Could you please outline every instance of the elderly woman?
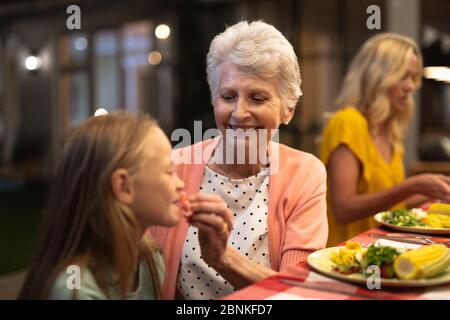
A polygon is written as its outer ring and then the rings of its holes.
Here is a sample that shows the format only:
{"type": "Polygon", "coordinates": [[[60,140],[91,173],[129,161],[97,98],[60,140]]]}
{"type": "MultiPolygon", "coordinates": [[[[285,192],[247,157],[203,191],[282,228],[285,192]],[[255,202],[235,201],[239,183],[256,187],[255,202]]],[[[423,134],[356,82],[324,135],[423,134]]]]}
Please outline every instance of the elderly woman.
{"type": "Polygon", "coordinates": [[[334,245],[376,225],[371,216],[380,211],[413,207],[433,198],[450,202],[450,177],[428,174],[404,178],[403,155],[403,143],[414,107],[412,97],[413,92],[421,85],[422,56],[417,45],[413,40],[397,34],[386,33],[374,36],[364,44],[355,57],[350,66],[337,101],[340,110],[334,114],[325,128],[320,157],[327,167],[329,184],[328,202],[328,215],[330,227],[329,245],[334,245]]]}
{"type": "Polygon", "coordinates": [[[162,246],[166,256],[167,272],[163,292],[165,298],[206,299],[215,299],[262,279],[306,259],[308,254],[325,246],[328,232],[326,213],[326,173],[323,164],[314,156],[271,141],[274,132],[282,123],[287,125],[292,118],[301,92],[300,88],[301,80],[297,58],[292,47],[282,34],[271,25],[259,21],[250,23],[241,22],[228,28],[212,40],[207,59],[207,72],[216,124],[220,133],[219,137],[179,150],[175,158],[192,159],[177,165],[177,172],[186,185],[186,190],[190,197],[194,222],[197,215],[218,213],[225,217],[224,211],[228,211],[232,218],[233,229],[224,227],[220,236],[206,228],[197,228],[185,222],[172,229],[159,228],[152,231],[162,246]],[[202,163],[194,163],[195,153],[201,150],[202,163]],[[232,153],[241,147],[246,151],[244,157],[232,153]],[[249,131],[255,132],[257,137],[252,141],[249,131]],[[238,132],[244,133],[247,137],[240,137],[238,132]]]}

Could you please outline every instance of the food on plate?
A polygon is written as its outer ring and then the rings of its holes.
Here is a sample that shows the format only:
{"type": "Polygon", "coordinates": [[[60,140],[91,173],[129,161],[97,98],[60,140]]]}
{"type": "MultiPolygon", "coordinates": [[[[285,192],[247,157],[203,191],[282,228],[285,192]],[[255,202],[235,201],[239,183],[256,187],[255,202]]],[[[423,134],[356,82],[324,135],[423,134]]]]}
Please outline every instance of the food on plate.
{"type": "Polygon", "coordinates": [[[436,214],[428,214],[424,219],[425,224],[431,227],[436,228],[450,228],[450,215],[436,214]]]}
{"type": "Polygon", "coordinates": [[[440,203],[432,203],[429,208],[427,216],[424,218],[424,222],[429,226],[435,228],[450,228],[450,204],[440,203]]]}
{"type": "Polygon", "coordinates": [[[375,265],[379,267],[382,279],[383,278],[418,279],[435,277],[445,271],[450,267],[450,249],[443,245],[437,244],[424,246],[417,249],[408,250],[375,244],[370,245],[368,248],[364,248],[360,243],[352,241],[346,243],[345,247],[331,253],[330,259],[333,263],[333,271],[343,274],[361,273],[367,276],[366,272],[368,267],[375,265]]]}
{"type": "Polygon", "coordinates": [[[426,226],[422,219],[427,215],[419,211],[421,209],[415,210],[417,209],[402,209],[400,210],[391,211],[387,212],[384,212],[382,216],[383,221],[392,224],[399,226],[409,227],[426,226]]]}
{"type": "Polygon", "coordinates": [[[380,267],[381,277],[386,278],[391,278],[395,277],[394,269],[393,264],[395,259],[400,253],[396,248],[385,246],[379,246],[371,245],[366,252],[363,261],[363,271],[367,270],[368,266],[375,265],[380,267]]]}
{"type": "Polygon", "coordinates": [[[339,251],[331,253],[331,259],[335,264],[335,271],[344,274],[349,274],[357,272],[361,272],[361,262],[367,248],[363,248],[359,242],[348,241],[344,248],[339,249],[339,251]]]}
{"type": "Polygon", "coordinates": [[[404,209],[385,212],[381,213],[381,218],[383,222],[402,227],[414,227],[437,228],[450,228],[450,204],[438,203],[431,204],[427,212],[420,209],[404,209]]]}
{"type": "Polygon", "coordinates": [[[190,218],[192,217],[193,213],[191,209],[190,208],[190,203],[188,199],[188,197],[186,193],[182,193],[179,202],[179,204],[183,211],[184,216],[189,219],[190,218]]]}
{"type": "Polygon", "coordinates": [[[450,217],[450,204],[442,203],[434,203],[430,205],[428,209],[428,214],[434,214],[449,215],[450,217]]]}
{"type": "Polygon", "coordinates": [[[445,271],[450,265],[450,251],[446,246],[438,244],[434,244],[432,245],[424,246],[418,249],[409,251],[402,254],[397,257],[394,262],[394,270],[397,276],[402,279],[432,278],[445,271]]]}

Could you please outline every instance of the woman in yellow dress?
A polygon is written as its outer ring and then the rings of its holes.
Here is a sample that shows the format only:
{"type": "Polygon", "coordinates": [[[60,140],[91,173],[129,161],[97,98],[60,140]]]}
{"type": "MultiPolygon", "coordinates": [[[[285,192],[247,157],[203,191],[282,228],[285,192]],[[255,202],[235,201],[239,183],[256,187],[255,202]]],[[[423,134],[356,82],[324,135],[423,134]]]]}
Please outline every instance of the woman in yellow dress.
{"type": "Polygon", "coordinates": [[[339,109],[328,122],[325,128],[321,148],[321,158],[327,168],[328,176],[328,202],[329,234],[328,245],[335,245],[375,226],[372,215],[380,211],[417,206],[430,199],[439,199],[450,203],[450,177],[433,174],[424,174],[405,179],[403,163],[403,143],[414,107],[412,94],[421,84],[422,56],[417,45],[413,40],[397,34],[383,33],[370,38],[361,48],[352,62],[344,81],[337,103],[339,109]]]}

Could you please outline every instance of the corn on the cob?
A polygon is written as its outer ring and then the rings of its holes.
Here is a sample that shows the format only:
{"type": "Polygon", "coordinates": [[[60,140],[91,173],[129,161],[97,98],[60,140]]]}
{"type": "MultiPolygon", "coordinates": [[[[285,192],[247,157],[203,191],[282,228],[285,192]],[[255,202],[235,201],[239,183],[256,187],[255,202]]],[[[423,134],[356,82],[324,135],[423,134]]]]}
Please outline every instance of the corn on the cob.
{"type": "Polygon", "coordinates": [[[437,214],[433,213],[428,215],[424,218],[424,222],[429,226],[435,228],[450,228],[450,215],[437,214]]]}
{"type": "Polygon", "coordinates": [[[443,245],[434,244],[432,245],[424,246],[418,249],[409,251],[402,254],[397,257],[394,262],[394,270],[398,277],[404,279],[431,278],[447,270],[450,266],[450,249],[443,245]]]}
{"type": "Polygon", "coordinates": [[[430,205],[428,209],[428,214],[435,214],[450,215],[450,204],[442,203],[434,203],[430,205]]]}

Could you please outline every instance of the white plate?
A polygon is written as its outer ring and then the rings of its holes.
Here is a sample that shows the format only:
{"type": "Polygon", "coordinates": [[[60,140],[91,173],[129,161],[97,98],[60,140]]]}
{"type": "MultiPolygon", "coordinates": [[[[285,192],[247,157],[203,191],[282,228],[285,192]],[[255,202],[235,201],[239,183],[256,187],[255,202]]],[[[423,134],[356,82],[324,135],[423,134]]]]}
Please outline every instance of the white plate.
{"type": "Polygon", "coordinates": [[[446,234],[450,234],[450,228],[442,228],[420,227],[410,227],[400,226],[392,224],[386,222],[382,220],[382,215],[389,211],[384,211],[386,212],[382,212],[375,214],[374,218],[376,221],[384,226],[397,230],[407,232],[425,234],[433,235],[446,234]]]}
{"type": "MultiPolygon", "coordinates": [[[[334,252],[345,247],[332,247],[317,251],[309,255],[307,259],[307,262],[310,267],[321,274],[340,280],[353,283],[365,285],[367,284],[367,279],[362,273],[355,273],[347,275],[342,274],[333,270],[333,263],[330,257],[332,252],[334,252]]],[[[381,287],[424,287],[435,286],[450,283],[450,266],[446,271],[435,277],[427,279],[416,279],[412,280],[392,279],[381,278],[381,287]]]]}

